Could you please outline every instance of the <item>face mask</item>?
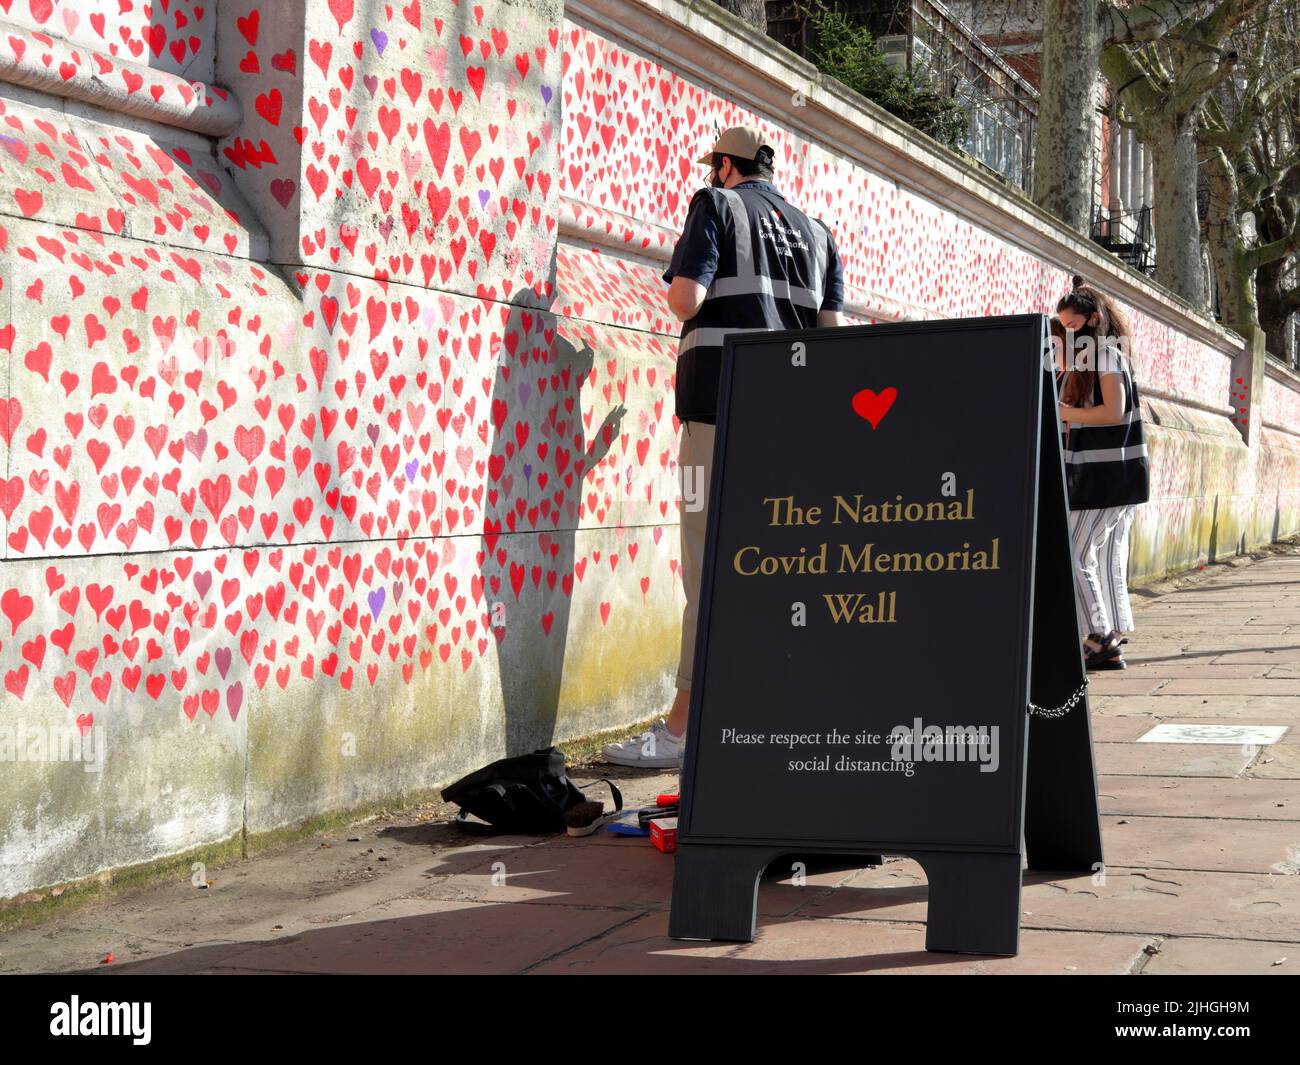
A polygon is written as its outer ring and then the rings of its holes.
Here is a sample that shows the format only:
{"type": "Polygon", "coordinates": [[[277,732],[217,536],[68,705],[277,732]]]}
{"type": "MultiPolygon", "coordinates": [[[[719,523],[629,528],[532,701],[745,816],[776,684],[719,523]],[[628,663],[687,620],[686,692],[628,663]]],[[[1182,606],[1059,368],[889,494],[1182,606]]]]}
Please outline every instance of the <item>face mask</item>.
{"type": "Polygon", "coordinates": [[[713,188],[725,188],[725,183],[721,177],[719,172],[715,170],[714,172],[714,176],[710,183],[713,188]]]}

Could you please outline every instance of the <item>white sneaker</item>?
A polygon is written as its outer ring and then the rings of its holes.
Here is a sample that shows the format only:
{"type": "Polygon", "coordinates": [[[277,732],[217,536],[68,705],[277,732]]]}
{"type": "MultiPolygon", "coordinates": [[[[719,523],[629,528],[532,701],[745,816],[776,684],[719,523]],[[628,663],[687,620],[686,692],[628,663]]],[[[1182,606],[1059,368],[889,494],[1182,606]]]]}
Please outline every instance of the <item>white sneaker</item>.
{"type": "Polygon", "coordinates": [[[645,768],[682,768],[685,742],[685,734],[674,736],[667,730],[665,719],[661,719],[645,732],[621,743],[612,743],[605,746],[602,752],[605,761],[617,765],[645,768]]]}

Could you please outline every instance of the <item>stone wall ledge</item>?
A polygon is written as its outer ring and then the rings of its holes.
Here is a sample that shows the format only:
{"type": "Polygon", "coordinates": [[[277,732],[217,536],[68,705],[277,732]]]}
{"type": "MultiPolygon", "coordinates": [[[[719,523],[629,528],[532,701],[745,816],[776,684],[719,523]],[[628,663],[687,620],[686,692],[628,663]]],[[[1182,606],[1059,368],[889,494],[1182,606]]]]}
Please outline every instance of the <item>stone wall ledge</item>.
{"type": "MultiPolygon", "coordinates": [[[[657,270],[668,265],[678,234],[660,225],[591,204],[567,195],[562,195],[560,201],[559,237],[570,245],[611,252],[622,259],[634,259],[656,264],[657,270]]],[[[883,321],[914,321],[936,319],[942,316],[929,308],[893,297],[887,294],[845,284],[845,312],[855,317],[883,321]]]]}
{"type": "Polygon", "coordinates": [[[184,129],[212,138],[233,132],[241,120],[241,108],[235,96],[226,89],[118,58],[48,33],[31,30],[0,19],[0,80],[57,97],[77,100],[109,111],[184,129]]]}
{"type": "Polygon", "coordinates": [[[1266,373],[1268,377],[1280,383],[1293,391],[1300,392],[1300,374],[1278,361],[1270,357],[1266,363],[1266,373]]]}

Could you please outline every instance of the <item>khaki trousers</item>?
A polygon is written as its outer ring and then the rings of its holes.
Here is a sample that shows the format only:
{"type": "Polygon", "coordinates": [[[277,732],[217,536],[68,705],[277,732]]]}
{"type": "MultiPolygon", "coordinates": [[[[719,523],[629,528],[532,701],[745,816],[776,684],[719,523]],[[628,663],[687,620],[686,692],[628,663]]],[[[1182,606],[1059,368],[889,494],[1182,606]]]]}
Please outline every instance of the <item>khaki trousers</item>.
{"type": "Polygon", "coordinates": [[[681,630],[681,643],[676,683],[678,690],[687,691],[691,688],[703,559],[708,513],[709,490],[714,443],[715,426],[698,422],[687,422],[682,425],[678,461],[678,471],[682,503],[680,519],[681,565],[685,601],[681,630]]]}

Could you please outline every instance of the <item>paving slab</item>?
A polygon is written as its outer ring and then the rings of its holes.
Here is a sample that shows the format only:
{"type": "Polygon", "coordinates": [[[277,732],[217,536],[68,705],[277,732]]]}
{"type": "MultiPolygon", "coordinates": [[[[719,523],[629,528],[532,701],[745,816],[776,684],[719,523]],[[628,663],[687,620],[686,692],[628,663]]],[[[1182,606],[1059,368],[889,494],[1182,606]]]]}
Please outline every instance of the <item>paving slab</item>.
{"type": "Polygon", "coordinates": [[[532,971],[541,973],[752,974],[888,974],[892,975],[1007,974],[1123,974],[1134,970],[1151,940],[1143,936],[1021,931],[1019,955],[1010,958],[930,953],[924,950],[925,930],[923,924],[798,918],[760,922],[756,941],[750,944],[716,944],[675,941],[667,937],[668,914],[660,912],[647,915],[532,971]]]}
{"type": "Polygon", "coordinates": [[[1101,774],[1218,777],[1234,777],[1240,774],[1256,756],[1254,751],[1247,752],[1238,747],[1176,744],[1129,744],[1096,742],[1095,747],[1097,773],[1101,774]]]}
{"type": "Polygon", "coordinates": [[[1129,645],[1124,648],[1124,654],[1127,661],[1170,659],[1212,662],[1222,652],[1218,650],[1213,651],[1185,653],[1183,647],[1187,639],[1184,626],[1171,626],[1170,633],[1157,639],[1149,634],[1140,638],[1129,635],[1129,645]]]}
{"type": "MultiPolygon", "coordinates": [[[[1172,935],[1201,935],[1264,939],[1300,943],[1300,877],[1276,874],[1223,874],[1189,871],[1134,871],[1106,869],[1095,874],[1062,875],[1025,871],[1022,893],[1022,928],[1172,935]]],[[[800,917],[923,922],[926,916],[927,892],[925,872],[917,862],[905,859],[857,875],[836,891],[820,894],[797,912],[800,917]]]]}
{"type": "Polygon", "coordinates": [[[1167,698],[1158,695],[1149,697],[1112,695],[1096,697],[1090,695],[1089,703],[1094,715],[1113,716],[1127,714],[1150,714],[1162,719],[1197,718],[1212,720],[1254,718],[1266,718],[1273,722],[1300,723],[1300,696],[1289,695],[1213,696],[1167,698]]]}
{"type": "MultiPolygon", "coordinates": [[[[368,919],[307,931],[265,944],[244,944],[241,950],[229,952],[222,948],[219,960],[200,950],[204,968],[227,964],[243,970],[328,974],[506,974],[519,972],[640,916],[638,912],[565,906],[545,906],[403,899],[386,903],[368,919]]],[[[188,955],[171,956],[121,967],[122,971],[140,974],[176,972],[178,965],[188,962],[188,955]]]]}
{"type": "Polygon", "coordinates": [[[1266,783],[1246,778],[1225,779],[1106,775],[1100,777],[1098,787],[1102,813],[1116,815],[1139,814],[1154,816],[1201,818],[1211,814],[1216,817],[1298,821],[1300,817],[1300,781],[1270,781],[1266,783]]]}
{"type": "Polygon", "coordinates": [[[1244,752],[1251,752],[1276,745],[1285,739],[1290,726],[1253,723],[1249,724],[1197,721],[1184,719],[1174,723],[1160,723],[1139,737],[1136,742],[1186,745],[1193,744],[1204,746],[1237,746],[1244,752]]]}
{"type": "Polygon", "coordinates": [[[1095,672],[1089,675],[1089,693],[1099,695],[1153,695],[1171,682],[1166,678],[1129,676],[1126,670],[1119,671],[1095,672]]]}
{"type": "MultiPolygon", "coordinates": [[[[1143,974],[1151,976],[1205,974],[1234,975],[1300,975],[1300,952],[1294,943],[1277,943],[1214,939],[1183,938],[1165,941],[1143,969],[1143,974]]],[[[1217,1014],[1203,1014],[1182,1024],[1247,1025],[1251,1023],[1249,1014],[1217,1014]]]]}
{"type": "Polygon", "coordinates": [[[445,876],[436,876],[405,894],[401,898],[502,903],[529,903],[655,909],[667,906],[671,891],[673,858],[658,851],[643,838],[623,838],[612,845],[583,838],[559,841],[479,863],[467,870],[445,876]]]}
{"type": "Polygon", "coordinates": [[[1194,677],[1166,680],[1158,692],[1162,697],[1177,696],[1226,695],[1240,696],[1263,695],[1288,695],[1294,693],[1295,681],[1287,678],[1244,678],[1222,679],[1194,677]]]}
{"type": "Polygon", "coordinates": [[[1233,872],[1286,873],[1293,875],[1300,871],[1300,822],[1215,819],[1189,819],[1135,816],[1119,817],[1103,816],[1104,855],[1107,868],[1152,869],[1220,870],[1233,872]]]}
{"type": "Polygon", "coordinates": [[[1287,665],[1300,665],[1300,643],[1294,646],[1259,649],[1245,649],[1223,652],[1212,659],[1213,663],[1232,664],[1236,663],[1249,664],[1263,664],[1272,666],[1287,665]]]}
{"type": "Polygon", "coordinates": [[[1300,779],[1300,747],[1293,745],[1279,745],[1264,748],[1247,771],[1248,776],[1255,779],[1284,779],[1291,780],[1300,779]]]}
{"type": "Polygon", "coordinates": [[[1136,741],[1138,737],[1160,722],[1159,718],[1152,714],[1131,716],[1125,715],[1104,716],[1094,715],[1091,725],[1094,743],[1123,743],[1136,741]]]}
{"type": "Polygon", "coordinates": [[[208,940],[234,941],[271,939],[298,920],[308,925],[327,915],[357,910],[494,857],[506,859],[516,851],[538,844],[537,837],[505,836],[464,843],[446,830],[431,833],[428,826],[414,825],[392,834],[380,823],[334,833],[242,863],[206,870],[212,887],[196,890],[186,874],[173,883],[155,884],[114,898],[92,901],[50,921],[0,936],[0,973],[76,970],[112,954],[120,961],[149,958],[208,940]],[[440,835],[448,841],[431,857],[429,843],[440,835]]]}
{"type": "Polygon", "coordinates": [[[1203,635],[1189,634],[1183,645],[1183,650],[1189,652],[1215,652],[1222,654],[1238,651],[1294,650],[1298,642],[1296,634],[1291,626],[1271,626],[1272,631],[1265,631],[1265,627],[1252,626],[1249,631],[1241,630],[1233,631],[1225,629],[1208,619],[1203,635]]]}
{"type": "Polygon", "coordinates": [[[1189,679],[1220,679],[1225,680],[1248,679],[1269,679],[1272,666],[1262,663],[1230,663],[1224,664],[1206,663],[1202,660],[1164,657],[1146,660],[1126,657],[1127,668],[1124,672],[1126,678],[1189,679]]]}
{"type": "Polygon", "coordinates": [[[1103,873],[1070,880],[1038,881],[1034,874],[1027,874],[1022,894],[1022,927],[1121,932],[1134,932],[1278,940],[1300,945],[1300,876],[1273,874],[1222,874],[1191,871],[1145,871],[1133,873],[1108,869],[1103,873]]]}

